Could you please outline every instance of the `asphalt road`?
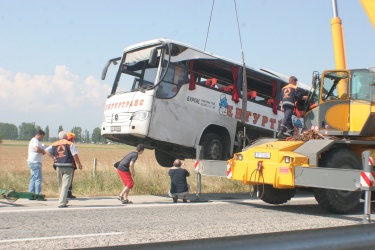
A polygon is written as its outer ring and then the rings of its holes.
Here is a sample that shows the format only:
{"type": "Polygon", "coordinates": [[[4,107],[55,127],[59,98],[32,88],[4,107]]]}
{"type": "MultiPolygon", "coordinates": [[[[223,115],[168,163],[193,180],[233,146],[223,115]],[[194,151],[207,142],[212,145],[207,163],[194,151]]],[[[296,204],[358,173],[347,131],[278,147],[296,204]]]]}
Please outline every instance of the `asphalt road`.
{"type": "MultiPolygon", "coordinates": [[[[117,246],[144,243],[185,240],[228,236],[249,235],[310,229],[337,227],[362,224],[363,218],[363,203],[351,213],[344,215],[331,214],[321,209],[310,192],[299,192],[296,197],[286,204],[277,206],[267,204],[257,199],[250,198],[249,194],[203,194],[199,197],[207,202],[172,203],[171,197],[163,196],[131,196],[132,204],[123,205],[114,197],[79,198],[70,200],[69,208],[57,208],[57,199],[49,199],[45,201],[33,201],[22,198],[12,204],[4,199],[0,199],[0,249],[63,249],[117,246]]],[[[191,200],[196,199],[196,195],[190,195],[191,200]]]]}

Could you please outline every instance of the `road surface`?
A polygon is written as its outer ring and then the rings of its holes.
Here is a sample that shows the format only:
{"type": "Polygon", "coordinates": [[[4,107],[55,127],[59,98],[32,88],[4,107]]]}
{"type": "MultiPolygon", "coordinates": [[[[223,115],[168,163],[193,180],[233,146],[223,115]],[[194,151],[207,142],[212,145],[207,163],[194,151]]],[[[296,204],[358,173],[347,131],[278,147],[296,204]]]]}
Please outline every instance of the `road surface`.
{"type": "MultiPolygon", "coordinates": [[[[68,208],[57,208],[57,199],[49,199],[45,201],[36,201],[21,199],[11,203],[4,199],[0,199],[0,249],[64,249],[115,246],[155,242],[186,240],[228,236],[249,235],[310,229],[337,227],[362,224],[363,218],[363,202],[351,213],[344,215],[331,214],[321,209],[310,192],[300,192],[287,204],[277,206],[267,204],[258,199],[252,199],[249,194],[203,194],[199,197],[207,202],[172,203],[172,199],[165,195],[157,196],[129,196],[133,204],[122,205],[115,197],[95,197],[71,199],[68,208]]],[[[196,199],[196,195],[190,195],[190,200],[196,199]]]]}

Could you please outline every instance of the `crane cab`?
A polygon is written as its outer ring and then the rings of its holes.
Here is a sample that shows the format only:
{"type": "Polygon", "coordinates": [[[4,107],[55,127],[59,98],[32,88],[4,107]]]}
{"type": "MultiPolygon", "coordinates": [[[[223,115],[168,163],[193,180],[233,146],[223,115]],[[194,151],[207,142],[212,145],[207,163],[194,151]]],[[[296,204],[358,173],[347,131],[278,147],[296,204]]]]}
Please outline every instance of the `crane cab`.
{"type": "Polygon", "coordinates": [[[306,112],[305,121],[306,126],[315,130],[319,130],[324,134],[331,136],[340,136],[351,137],[349,136],[370,137],[375,136],[375,68],[370,69],[346,70],[329,70],[322,73],[321,77],[317,77],[313,84],[312,92],[310,94],[308,102],[311,108],[306,112]]]}

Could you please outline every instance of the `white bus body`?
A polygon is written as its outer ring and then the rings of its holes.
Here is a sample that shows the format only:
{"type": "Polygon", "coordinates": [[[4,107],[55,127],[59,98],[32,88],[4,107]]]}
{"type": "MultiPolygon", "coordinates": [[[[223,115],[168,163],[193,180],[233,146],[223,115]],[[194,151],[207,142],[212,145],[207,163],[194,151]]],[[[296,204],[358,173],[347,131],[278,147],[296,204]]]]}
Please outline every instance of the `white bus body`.
{"type": "MultiPolygon", "coordinates": [[[[243,84],[241,71],[242,65],[229,60],[191,47],[182,43],[166,39],[160,39],[139,44],[126,48],[122,57],[116,58],[109,61],[103,71],[102,79],[104,79],[109,65],[119,61],[120,65],[111,92],[106,102],[101,132],[102,136],[110,140],[119,142],[134,146],[139,143],[143,143],[147,148],[155,149],[155,155],[158,162],[161,166],[170,167],[174,159],[195,158],[196,146],[203,145],[203,159],[224,160],[229,158],[234,152],[242,149],[245,129],[248,142],[261,137],[274,137],[278,129],[283,115],[278,106],[280,89],[287,83],[275,74],[250,68],[246,68],[248,95],[245,122],[241,122],[242,112],[242,98],[241,93],[243,84]],[[234,88],[237,88],[237,102],[234,88]]],[[[302,124],[303,120],[295,118],[296,123],[302,124]]]]}

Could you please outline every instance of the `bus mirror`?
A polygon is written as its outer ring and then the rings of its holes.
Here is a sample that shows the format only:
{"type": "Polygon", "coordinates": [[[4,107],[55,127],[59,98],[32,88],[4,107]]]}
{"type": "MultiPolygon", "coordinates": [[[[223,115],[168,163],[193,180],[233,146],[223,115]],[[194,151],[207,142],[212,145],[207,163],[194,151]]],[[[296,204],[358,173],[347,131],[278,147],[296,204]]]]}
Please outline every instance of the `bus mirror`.
{"type": "Polygon", "coordinates": [[[315,90],[316,86],[316,75],[314,75],[312,81],[312,86],[315,90]]]}
{"type": "Polygon", "coordinates": [[[155,48],[151,50],[149,59],[148,64],[152,66],[155,66],[157,61],[157,48],[155,48]]]}
{"type": "Polygon", "coordinates": [[[319,80],[319,72],[315,71],[313,72],[312,83],[312,87],[315,89],[317,85],[317,81],[319,80]]]}
{"type": "Polygon", "coordinates": [[[102,74],[102,80],[105,80],[108,68],[112,62],[115,65],[117,65],[117,61],[121,60],[121,57],[117,57],[117,58],[112,59],[108,61],[103,69],[102,74]]]}

